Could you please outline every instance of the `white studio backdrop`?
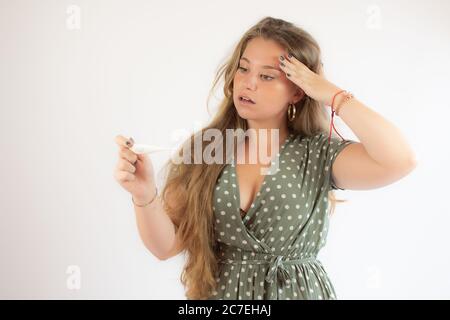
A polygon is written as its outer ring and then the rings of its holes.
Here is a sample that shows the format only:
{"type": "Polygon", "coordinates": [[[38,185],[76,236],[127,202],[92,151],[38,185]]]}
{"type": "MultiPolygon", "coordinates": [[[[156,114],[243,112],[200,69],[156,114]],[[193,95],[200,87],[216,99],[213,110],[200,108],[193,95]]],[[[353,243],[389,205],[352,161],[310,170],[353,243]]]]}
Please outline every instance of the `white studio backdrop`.
{"type": "MultiPolygon", "coordinates": [[[[0,138],[2,149],[0,203],[0,299],[186,299],[179,279],[184,259],[182,255],[162,262],[145,249],[138,235],[131,198],[112,177],[117,158],[116,135],[132,136],[136,142],[174,147],[178,136],[201,128],[209,119],[206,100],[215,72],[245,31],[265,15],[290,21],[310,32],[321,46],[327,79],[352,92],[364,103],[394,123],[407,138],[417,155],[418,166],[409,176],[387,187],[365,191],[337,191],[337,197],[349,201],[338,206],[331,220],[327,245],[319,254],[340,299],[450,299],[449,225],[448,180],[450,102],[447,96],[450,71],[450,1],[226,1],[122,1],[0,0],[0,138]]],[[[335,117],[336,128],[346,138],[358,140],[341,119],[335,117]]],[[[162,152],[151,156],[157,173],[171,154],[162,152]]],[[[212,112],[223,93],[219,87],[209,104],[212,112]]]]}

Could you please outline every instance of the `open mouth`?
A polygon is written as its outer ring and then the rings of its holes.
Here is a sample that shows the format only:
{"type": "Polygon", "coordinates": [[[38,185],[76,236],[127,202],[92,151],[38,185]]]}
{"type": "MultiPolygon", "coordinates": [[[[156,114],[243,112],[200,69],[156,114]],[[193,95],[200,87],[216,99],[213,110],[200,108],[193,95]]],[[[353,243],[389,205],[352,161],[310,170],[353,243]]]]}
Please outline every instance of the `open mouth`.
{"type": "Polygon", "coordinates": [[[254,104],[256,103],[252,100],[251,99],[240,96],[239,99],[240,101],[244,103],[249,103],[254,104]]]}

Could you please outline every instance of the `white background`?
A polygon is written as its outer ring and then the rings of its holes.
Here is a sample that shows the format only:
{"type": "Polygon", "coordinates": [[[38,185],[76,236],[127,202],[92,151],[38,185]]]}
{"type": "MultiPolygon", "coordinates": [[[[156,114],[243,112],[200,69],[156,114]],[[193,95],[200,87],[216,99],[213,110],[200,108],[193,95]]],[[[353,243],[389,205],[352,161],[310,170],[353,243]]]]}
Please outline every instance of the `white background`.
{"type": "MultiPolygon", "coordinates": [[[[363,102],[394,123],[407,138],[417,155],[418,166],[409,176],[387,187],[365,191],[337,191],[338,198],[350,200],[338,207],[331,221],[327,246],[318,254],[335,287],[338,299],[450,299],[449,217],[448,190],[449,128],[450,22],[450,1],[163,1],[47,1],[0,0],[0,139],[1,145],[0,188],[0,299],[186,299],[179,278],[184,260],[183,255],[161,262],[145,249],[138,235],[130,195],[112,178],[117,159],[116,134],[131,136],[138,142],[174,147],[176,134],[196,131],[209,120],[222,93],[221,86],[211,101],[209,114],[206,101],[215,71],[227,57],[244,32],[263,17],[270,16],[290,21],[310,32],[321,46],[327,79],[352,92],[363,102]],[[67,286],[73,268],[79,271],[81,288],[67,286]]],[[[340,118],[334,118],[339,133],[349,139],[359,140],[340,118]]],[[[168,152],[151,155],[157,172],[170,156],[168,152]]]]}

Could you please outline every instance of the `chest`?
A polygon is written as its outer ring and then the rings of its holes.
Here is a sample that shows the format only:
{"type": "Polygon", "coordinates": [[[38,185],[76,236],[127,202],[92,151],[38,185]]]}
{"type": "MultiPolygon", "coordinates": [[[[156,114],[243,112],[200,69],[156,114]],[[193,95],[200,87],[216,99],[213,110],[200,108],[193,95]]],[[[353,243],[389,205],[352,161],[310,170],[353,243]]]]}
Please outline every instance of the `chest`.
{"type": "Polygon", "coordinates": [[[260,191],[263,182],[266,175],[262,174],[261,171],[264,168],[268,168],[268,166],[264,166],[259,164],[236,164],[235,168],[236,172],[236,178],[238,185],[238,189],[240,201],[240,207],[242,216],[248,211],[251,205],[254,201],[258,192],[260,191]]]}
{"type": "MultiPolygon", "coordinates": [[[[270,165],[270,162],[264,162],[257,160],[255,164],[249,157],[251,151],[247,142],[244,147],[245,151],[245,160],[241,163],[236,161],[235,167],[237,190],[239,194],[240,202],[239,204],[241,216],[244,217],[254,202],[261,188],[266,176],[264,173],[264,169],[269,169],[270,165]]],[[[253,159],[257,158],[254,154],[253,159]]]]}

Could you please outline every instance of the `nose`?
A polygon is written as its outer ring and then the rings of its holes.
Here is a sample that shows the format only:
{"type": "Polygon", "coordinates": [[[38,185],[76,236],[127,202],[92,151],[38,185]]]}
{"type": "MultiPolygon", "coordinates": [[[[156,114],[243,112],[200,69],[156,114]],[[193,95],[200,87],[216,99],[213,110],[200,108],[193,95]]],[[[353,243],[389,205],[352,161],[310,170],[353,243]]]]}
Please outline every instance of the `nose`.
{"type": "Polygon", "coordinates": [[[242,78],[243,85],[244,85],[246,89],[253,90],[257,89],[256,88],[256,84],[258,79],[258,74],[256,73],[254,74],[250,72],[245,73],[242,78]]]}

